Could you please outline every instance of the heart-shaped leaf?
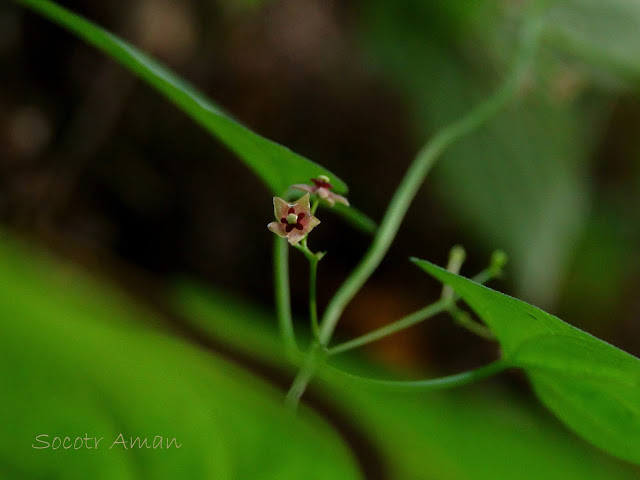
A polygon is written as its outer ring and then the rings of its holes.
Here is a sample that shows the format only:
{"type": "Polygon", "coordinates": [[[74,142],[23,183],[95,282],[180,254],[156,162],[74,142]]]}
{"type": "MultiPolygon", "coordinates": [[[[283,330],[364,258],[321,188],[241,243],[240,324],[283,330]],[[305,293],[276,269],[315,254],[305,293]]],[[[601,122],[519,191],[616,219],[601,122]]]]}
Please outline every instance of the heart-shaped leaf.
{"type": "Polygon", "coordinates": [[[514,366],[522,368],[527,372],[536,392],[545,405],[574,430],[594,444],[614,455],[640,464],[640,360],[633,356],[582,331],[531,305],[488,288],[422,260],[412,259],[418,266],[437,279],[451,286],[494,332],[502,347],[505,359],[514,366]]]}

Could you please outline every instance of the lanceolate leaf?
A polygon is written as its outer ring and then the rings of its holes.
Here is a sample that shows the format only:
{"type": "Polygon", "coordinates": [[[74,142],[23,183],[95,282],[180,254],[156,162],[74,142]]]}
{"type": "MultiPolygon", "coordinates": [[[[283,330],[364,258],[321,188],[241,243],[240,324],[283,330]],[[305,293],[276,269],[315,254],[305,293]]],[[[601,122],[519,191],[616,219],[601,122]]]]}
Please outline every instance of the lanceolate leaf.
{"type": "Polygon", "coordinates": [[[317,164],[293,152],[287,148],[257,134],[245,127],[187,83],[169,70],[131,45],[98,26],[83,18],[48,0],[15,0],[65,28],[119,62],[133,73],[153,87],[226,145],[265,182],[274,194],[282,195],[291,184],[304,182],[319,175],[328,175],[337,193],[344,193],[348,190],[346,184],[334,174],[317,164]]]}
{"type": "Polygon", "coordinates": [[[596,445],[616,456],[640,464],[640,359],[596,338],[531,305],[483,286],[422,260],[414,259],[414,263],[431,275],[452,287],[494,332],[502,347],[504,356],[513,366],[523,368],[527,373],[537,394],[546,406],[575,431],[596,445]]]}
{"type": "MultiPolygon", "coordinates": [[[[257,134],[237,121],[192,86],[165,67],[128,43],[89,21],[48,0],[13,0],[30,8],[73,33],[123,65],[133,73],[153,87],[229,148],[257,175],[264,181],[274,195],[283,195],[291,184],[308,182],[312,178],[325,175],[331,178],[331,182],[336,192],[345,194],[348,189],[344,181],[323,167],[279,144],[257,134]]],[[[376,223],[354,207],[336,209],[345,220],[356,228],[371,234],[376,231],[376,223]]]]}

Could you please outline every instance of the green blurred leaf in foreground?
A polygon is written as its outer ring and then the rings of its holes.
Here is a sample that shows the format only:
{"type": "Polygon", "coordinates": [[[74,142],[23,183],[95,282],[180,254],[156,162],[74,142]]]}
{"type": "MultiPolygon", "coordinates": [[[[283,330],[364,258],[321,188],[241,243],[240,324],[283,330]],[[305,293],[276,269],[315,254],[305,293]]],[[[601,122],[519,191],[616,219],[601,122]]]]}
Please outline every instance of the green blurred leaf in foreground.
{"type": "MultiPolygon", "coordinates": [[[[382,458],[374,464],[382,463],[381,478],[403,480],[487,480],[501,478],[516,478],[520,480],[560,479],[567,480],[629,480],[638,478],[640,470],[604,454],[583,442],[539,410],[507,390],[496,388],[491,391],[480,385],[439,392],[387,392],[354,383],[334,374],[332,370],[319,371],[318,383],[312,385],[312,391],[335,403],[377,449],[382,458]]],[[[286,364],[273,315],[253,307],[245,300],[221,291],[182,280],[174,290],[174,307],[193,326],[233,348],[268,364],[286,368],[286,364]]],[[[344,370],[355,371],[367,376],[379,376],[384,373],[366,362],[356,362],[348,355],[336,357],[344,370]]]]}
{"type": "Polygon", "coordinates": [[[490,289],[422,260],[414,259],[414,263],[438,280],[451,286],[494,332],[502,347],[504,357],[507,362],[526,371],[537,394],[546,406],[570,427],[597,446],[618,457],[640,464],[640,360],[592,336],[529,304],[490,289]]]}
{"type": "Polygon", "coordinates": [[[362,478],[351,454],[334,430],[308,411],[296,418],[282,407],[282,393],[226,361],[159,330],[149,312],[134,305],[122,292],[102,285],[76,267],[62,263],[32,249],[21,247],[0,234],[0,411],[0,477],[15,480],[27,478],[106,479],[288,479],[362,478]],[[32,449],[37,435],[47,434],[49,443],[56,437],[104,437],[96,449],[32,449]],[[129,446],[131,437],[147,438],[151,446],[157,435],[176,439],[181,448],[124,448],[120,443],[110,448],[121,433],[129,446]]]}
{"type": "MultiPolygon", "coordinates": [[[[13,0],[27,7],[66,29],[120,63],[134,74],[154,88],[234,152],[257,175],[263,180],[274,195],[283,195],[291,184],[308,182],[312,178],[324,175],[330,177],[332,185],[338,193],[346,193],[347,185],[335,174],[281,145],[257,134],[238,122],[189,84],[162,65],[128,43],[100,27],[49,0],[13,0]]],[[[375,223],[365,215],[352,207],[343,217],[357,227],[369,233],[375,231],[375,223]]]]}

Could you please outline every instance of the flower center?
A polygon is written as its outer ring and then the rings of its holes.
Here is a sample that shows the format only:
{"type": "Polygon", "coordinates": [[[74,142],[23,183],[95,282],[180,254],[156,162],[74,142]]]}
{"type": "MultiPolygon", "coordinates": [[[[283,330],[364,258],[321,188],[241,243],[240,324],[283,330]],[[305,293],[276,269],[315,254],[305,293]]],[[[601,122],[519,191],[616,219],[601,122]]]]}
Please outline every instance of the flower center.
{"type": "Polygon", "coordinates": [[[294,213],[290,213],[286,218],[288,224],[296,224],[298,220],[298,216],[294,213]]]}
{"type": "Polygon", "coordinates": [[[306,217],[305,213],[296,214],[294,209],[292,206],[288,211],[286,217],[282,217],[280,221],[284,224],[287,224],[285,228],[286,233],[291,232],[294,228],[298,230],[303,230],[304,227],[300,221],[306,217]]]}
{"type": "Polygon", "coordinates": [[[331,183],[329,183],[329,178],[321,175],[317,178],[312,178],[311,180],[317,188],[325,188],[330,190],[334,188],[333,187],[331,183]]]}

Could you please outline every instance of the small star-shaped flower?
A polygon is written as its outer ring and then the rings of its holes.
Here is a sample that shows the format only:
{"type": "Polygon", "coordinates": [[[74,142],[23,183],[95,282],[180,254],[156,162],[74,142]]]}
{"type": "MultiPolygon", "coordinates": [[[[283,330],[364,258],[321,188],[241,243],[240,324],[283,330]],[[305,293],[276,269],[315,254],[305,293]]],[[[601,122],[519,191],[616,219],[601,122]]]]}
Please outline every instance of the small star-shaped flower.
{"type": "Polygon", "coordinates": [[[332,192],[333,186],[329,182],[329,178],[323,175],[322,175],[317,178],[312,178],[310,181],[315,185],[299,184],[293,184],[290,188],[301,190],[309,193],[319,195],[317,196],[325,201],[332,207],[337,203],[341,203],[349,207],[349,202],[345,197],[332,192]]]}
{"type": "Polygon", "coordinates": [[[269,223],[267,228],[279,236],[287,239],[291,245],[295,245],[321,222],[311,214],[310,203],[310,195],[307,193],[297,201],[291,204],[278,197],[273,197],[274,211],[275,216],[278,221],[269,223]]]}

